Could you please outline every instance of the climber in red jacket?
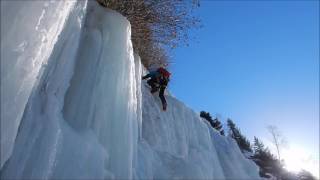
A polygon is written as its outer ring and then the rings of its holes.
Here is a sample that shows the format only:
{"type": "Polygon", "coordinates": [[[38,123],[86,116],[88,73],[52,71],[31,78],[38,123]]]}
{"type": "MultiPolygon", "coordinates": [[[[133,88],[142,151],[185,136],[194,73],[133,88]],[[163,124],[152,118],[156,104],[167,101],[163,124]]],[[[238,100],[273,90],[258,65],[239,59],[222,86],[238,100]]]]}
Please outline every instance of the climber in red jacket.
{"type": "Polygon", "coordinates": [[[161,100],[164,112],[165,110],[166,112],[167,104],[166,100],[164,96],[164,92],[166,88],[169,81],[169,78],[171,74],[164,68],[161,67],[156,70],[157,71],[152,71],[148,74],[142,77],[142,79],[144,79],[151,78],[146,82],[150,85],[151,89],[151,93],[155,93],[156,92],[160,89],[159,94],[159,96],[161,100]]]}

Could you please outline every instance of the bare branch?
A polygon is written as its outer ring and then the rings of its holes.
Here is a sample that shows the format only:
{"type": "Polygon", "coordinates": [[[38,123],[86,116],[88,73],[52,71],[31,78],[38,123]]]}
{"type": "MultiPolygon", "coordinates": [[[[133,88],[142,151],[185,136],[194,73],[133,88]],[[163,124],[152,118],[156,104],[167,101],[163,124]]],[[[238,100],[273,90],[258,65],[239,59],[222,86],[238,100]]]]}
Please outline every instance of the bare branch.
{"type": "Polygon", "coordinates": [[[169,64],[168,50],[182,45],[188,45],[188,30],[191,28],[200,28],[200,20],[192,15],[192,12],[195,8],[200,6],[199,0],[131,0],[126,0],[122,1],[116,0],[97,0],[101,5],[115,10],[127,17],[131,24],[132,34],[132,39],[134,51],[140,55],[142,62],[147,68],[151,64],[169,64]]]}

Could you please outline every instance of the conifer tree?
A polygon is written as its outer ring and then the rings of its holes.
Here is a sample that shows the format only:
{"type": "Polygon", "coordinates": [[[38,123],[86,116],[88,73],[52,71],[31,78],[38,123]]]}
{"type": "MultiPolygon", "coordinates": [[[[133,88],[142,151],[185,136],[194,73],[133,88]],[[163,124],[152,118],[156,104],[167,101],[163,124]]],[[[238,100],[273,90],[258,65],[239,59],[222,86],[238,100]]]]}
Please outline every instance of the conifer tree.
{"type": "Polygon", "coordinates": [[[200,117],[201,117],[209,121],[213,120],[212,119],[212,118],[209,112],[201,111],[200,113],[200,117]]]}
{"type": "Polygon", "coordinates": [[[236,127],[234,123],[231,119],[228,119],[227,121],[227,125],[229,128],[229,135],[233,138],[237,140],[239,136],[238,131],[237,133],[236,127]]]}
{"type": "Polygon", "coordinates": [[[213,128],[218,129],[216,130],[221,131],[222,127],[222,125],[220,121],[219,122],[218,118],[215,118],[213,121],[213,128]]]}
{"type": "Polygon", "coordinates": [[[235,123],[230,119],[227,120],[227,125],[229,128],[229,135],[236,140],[237,143],[240,149],[243,151],[246,150],[244,151],[252,152],[252,150],[250,142],[245,136],[241,134],[240,129],[236,127],[235,123]]]}
{"type": "Polygon", "coordinates": [[[215,118],[213,121],[212,117],[209,112],[201,111],[200,113],[200,117],[201,117],[207,120],[213,128],[217,130],[221,135],[224,135],[224,131],[223,131],[221,122],[217,119],[219,118],[215,118]]]}
{"type": "Polygon", "coordinates": [[[253,154],[252,159],[260,168],[260,175],[263,177],[265,177],[266,173],[268,173],[272,174],[279,179],[281,179],[281,173],[282,175],[284,171],[285,172],[281,162],[271,153],[269,149],[265,147],[262,141],[261,141],[256,137],[254,137],[254,145],[253,143],[254,155],[253,154]]]}
{"type": "Polygon", "coordinates": [[[254,143],[253,147],[255,155],[256,154],[261,154],[264,150],[265,148],[263,143],[256,137],[254,137],[254,143]]]}

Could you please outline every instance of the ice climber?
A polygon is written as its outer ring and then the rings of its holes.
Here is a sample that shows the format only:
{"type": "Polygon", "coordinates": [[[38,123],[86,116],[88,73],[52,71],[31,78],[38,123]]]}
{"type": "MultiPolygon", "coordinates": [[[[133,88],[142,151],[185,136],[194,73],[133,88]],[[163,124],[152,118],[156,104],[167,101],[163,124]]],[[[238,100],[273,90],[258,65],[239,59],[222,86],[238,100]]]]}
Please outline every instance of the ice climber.
{"type": "Polygon", "coordinates": [[[160,89],[159,94],[159,96],[161,100],[164,112],[165,110],[166,112],[167,104],[166,100],[164,96],[164,92],[169,81],[170,73],[164,68],[161,67],[156,70],[157,71],[152,71],[148,74],[142,77],[142,79],[145,79],[150,78],[147,82],[148,84],[151,88],[151,93],[155,93],[156,92],[160,89]]]}

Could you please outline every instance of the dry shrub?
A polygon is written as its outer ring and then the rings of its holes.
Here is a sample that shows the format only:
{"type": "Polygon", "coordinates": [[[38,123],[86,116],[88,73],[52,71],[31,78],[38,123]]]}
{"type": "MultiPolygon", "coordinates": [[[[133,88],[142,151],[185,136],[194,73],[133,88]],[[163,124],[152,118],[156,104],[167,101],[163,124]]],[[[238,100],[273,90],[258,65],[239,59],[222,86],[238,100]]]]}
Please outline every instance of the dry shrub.
{"type": "Polygon", "coordinates": [[[189,38],[188,34],[188,30],[192,28],[196,28],[200,27],[200,23],[199,19],[192,15],[192,11],[199,6],[199,0],[125,0],[96,0],[103,6],[115,10],[125,16],[131,22],[132,35],[132,39],[134,51],[140,55],[143,64],[148,68],[155,65],[168,66],[169,62],[169,51],[172,49],[182,45],[188,45],[189,38]]]}

